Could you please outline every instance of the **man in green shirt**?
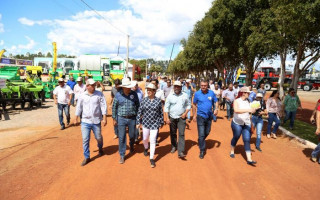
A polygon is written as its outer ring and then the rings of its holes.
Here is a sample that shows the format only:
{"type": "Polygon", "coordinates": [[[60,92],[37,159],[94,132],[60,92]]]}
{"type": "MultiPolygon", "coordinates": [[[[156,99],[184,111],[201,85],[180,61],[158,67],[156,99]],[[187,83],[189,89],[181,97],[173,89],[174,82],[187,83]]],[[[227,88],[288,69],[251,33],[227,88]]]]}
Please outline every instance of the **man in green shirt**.
{"type": "Polygon", "coordinates": [[[293,88],[290,88],[288,93],[285,97],[284,102],[285,117],[283,123],[283,124],[287,123],[285,122],[290,119],[290,125],[289,127],[292,131],[294,124],[294,122],[296,114],[298,108],[300,108],[302,109],[300,100],[298,96],[294,90],[293,88]]]}

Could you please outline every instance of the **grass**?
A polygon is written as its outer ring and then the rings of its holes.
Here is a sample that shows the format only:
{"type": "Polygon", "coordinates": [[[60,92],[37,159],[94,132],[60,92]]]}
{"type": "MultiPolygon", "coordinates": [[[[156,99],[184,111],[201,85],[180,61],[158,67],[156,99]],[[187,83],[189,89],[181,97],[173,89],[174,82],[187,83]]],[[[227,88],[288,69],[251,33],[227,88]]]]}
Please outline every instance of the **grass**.
{"type": "Polygon", "coordinates": [[[287,121],[285,125],[280,125],[283,127],[299,137],[314,143],[317,144],[319,143],[318,137],[315,134],[316,126],[296,119],[294,123],[294,129],[292,130],[289,129],[290,120],[287,121]]]}

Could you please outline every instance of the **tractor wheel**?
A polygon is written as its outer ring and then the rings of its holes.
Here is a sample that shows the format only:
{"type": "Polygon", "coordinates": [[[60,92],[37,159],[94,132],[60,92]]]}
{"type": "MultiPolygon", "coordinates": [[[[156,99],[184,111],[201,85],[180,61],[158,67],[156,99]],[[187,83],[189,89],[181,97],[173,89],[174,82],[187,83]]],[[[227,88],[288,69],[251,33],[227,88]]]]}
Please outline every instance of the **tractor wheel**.
{"type": "Polygon", "coordinates": [[[22,101],[21,104],[21,109],[24,109],[25,107],[25,101],[22,101]]]}
{"type": "Polygon", "coordinates": [[[311,86],[306,84],[306,85],[303,86],[303,90],[305,91],[309,91],[313,88],[311,86]]]}
{"type": "Polygon", "coordinates": [[[45,93],[43,89],[40,94],[41,98],[41,101],[44,102],[45,102],[45,93]]]}
{"type": "Polygon", "coordinates": [[[16,102],[13,102],[12,105],[12,109],[16,109],[16,102]]]}
{"type": "Polygon", "coordinates": [[[50,99],[53,99],[53,91],[51,91],[50,94],[50,99]]]}
{"type": "Polygon", "coordinates": [[[270,83],[266,82],[268,83],[265,83],[265,87],[264,87],[266,91],[270,91],[272,87],[270,83]]]}

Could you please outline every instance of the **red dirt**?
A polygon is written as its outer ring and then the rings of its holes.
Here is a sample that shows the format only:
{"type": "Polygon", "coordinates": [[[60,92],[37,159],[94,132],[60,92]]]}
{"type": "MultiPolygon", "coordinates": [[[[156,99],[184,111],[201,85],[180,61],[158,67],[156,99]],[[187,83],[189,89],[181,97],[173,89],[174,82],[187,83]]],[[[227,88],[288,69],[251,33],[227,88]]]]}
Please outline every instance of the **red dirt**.
{"type": "MultiPolygon", "coordinates": [[[[148,158],[143,155],[143,146],[141,142],[136,146],[136,153],[132,154],[127,153],[125,164],[119,165],[118,140],[112,140],[113,132],[112,119],[108,116],[108,125],[102,129],[104,140],[104,151],[106,155],[98,157],[96,142],[92,135],[91,142],[91,156],[93,161],[84,167],[79,166],[83,158],[80,127],[71,126],[61,132],[58,127],[47,127],[37,131],[43,133],[31,141],[19,140],[19,144],[8,148],[0,148],[0,199],[8,200],[27,199],[182,199],[317,199],[319,189],[317,183],[320,178],[320,165],[310,161],[310,154],[312,149],[303,147],[287,137],[282,136],[276,140],[263,137],[261,146],[263,153],[254,150],[255,134],[252,140],[253,157],[258,163],[256,167],[246,165],[243,143],[240,139],[236,148],[236,159],[229,158],[230,142],[232,135],[230,124],[224,117],[226,112],[220,111],[218,122],[213,123],[211,132],[207,139],[207,153],[203,161],[198,158],[199,150],[197,144],[197,132],[196,123],[191,122],[190,129],[186,129],[186,160],[177,159],[177,154],[171,154],[170,136],[168,125],[160,130],[161,143],[156,149],[156,168],[152,169],[148,158]]],[[[312,109],[311,103],[304,103],[303,107],[312,109]]],[[[23,131],[35,131],[34,128],[25,127],[23,131]]]]}
{"type": "MultiPolygon", "coordinates": [[[[160,135],[162,140],[160,146],[156,148],[156,168],[150,168],[149,161],[143,154],[143,147],[141,143],[136,147],[137,151],[134,155],[128,155],[125,164],[119,165],[118,141],[112,139],[113,131],[110,117],[108,123],[103,129],[105,157],[97,157],[96,141],[92,137],[91,146],[91,156],[95,159],[85,167],[79,166],[83,158],[80,127],[71,127],[61,132],[58,128],[50,130],[39,140],[16,147],[1,150],[0,165],[0,199],[135,199],[139,198],[160,199],[294,199],[318,199],[318,188],[317,183],[320,177],[319,165],[311,162],[308,157],[312,149],[304,149],[284,136],[276,140],[263,138],[262,153],[253,150],[253,158],[258,161],[257,167],[248,166],[245,161],[244,154],[243,142],[239,141],[236,150],[236,159],[229,158],[229,148],[232,135],[230,123],[224,119],[220,119],[217,123],[213,123],[212,130],[207,140],[208,153],[203,160],[198,159],[197,132],[195,123],[190,123],[190,130],[186,130],[186,149],[187,157],[185,161],[178,159],[176,154],[170,154],[170,139],[167,125],[162,129],[160,135]]],[[[225,112],[220,112],[219,116],[224,116],[225,112]]]]}

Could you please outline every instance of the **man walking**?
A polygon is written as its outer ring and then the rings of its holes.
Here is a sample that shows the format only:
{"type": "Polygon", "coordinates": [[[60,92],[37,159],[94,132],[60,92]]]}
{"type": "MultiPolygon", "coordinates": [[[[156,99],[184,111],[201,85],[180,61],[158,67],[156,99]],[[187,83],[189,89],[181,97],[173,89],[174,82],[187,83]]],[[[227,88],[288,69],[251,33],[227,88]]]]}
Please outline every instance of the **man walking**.
{"type": "Polygon", "coordinates": [[[86,83],[86,91],[78,98],[78,102],[76,108],[76,114],[75,125],[77,125],[80,115],[82,115],[81,129],[83,142],[84,159],[81,165],[84,166],[90,162],[90,153],[89,149],[90,137],[91,130],[92,130],[97,141],[99,150],[99,156],[102,156],[104,153],[102,148],[103,146],[103,138],[101,132],[101,120],[104,127],[107,123],[107,107],[106,100],[102,92],[95,90],[96,84],[93,79],[88,79],[86,83]]]}
{"type": "Polygon", "coordinates": [[[164,109],[165,113],[166,123],[170,125],[170,135],[172,148],[171,153],[174,153],[177,149],[178,147],[178,157],[181,158],[185,157],[184,151],[185,149],[185,137],[186,117],[191,107],[191,103],[187,94],[180,91],[182,90],[182,85],[180,81],[175,81],[174,84],[174,92],[169,94],[169,95],[166,100],[164,109]],[[178,145],[177,144],[177,128],[179,132],[179,136],[178,145]]]}
{"type": "Polygon", "coordinates": [[[233,85],[234,84],[230,83],[228,89],[224,91],[223,96],[224,99],[225,97],[225,101],[227,106],[227,118],[230,122],[230,119],[233,115],[233,102],[237,94],[236,93],[234,89],[233,90],[233,85]]]}
{"type": "Polygon", "coordinates": [[[86,88],[87,87],[83,84],[82,80],[82,77],[78,77],[77,79],[77,83],[74,87],[73,92],[74,90],[74,105],[76,105],[79,98],[81,94],[85,92],[86,88]]]}
{"type": "Polygon", "coordinates": [[[198,134],[198,143],[200,151],[199,159],[203,159],[206,151],[206,147],[205,140],[209,134],[211,129],[211,125],[213,117],[213,114],[216,115],[218,114],[218,102],[216,97],[213,91],[208,89],[209,86],[208,81],[201,81],[200,86],[201,89],[195,93],[193,101],[193,111],[194,115],[195,115],[193,120],[197,122],[198,134]],[[215,103],[215,107],[214,112],[212,112],[213,108],[215,103]]]}
{"type": "Polygon", "coordinates": [[[125,160],[126,144],[126,127],[129,131],[130,145],[130,153],[134,152],[135,133],[136,123],[136,117],[139,107],[139,100],[136,93],[130,89],[137,84],[131,82],[127,77],[122,80],[122,90],[117,93],[114,99],[112,110],[112,114],[113,122],[114,126],[118,126],[119,148],[120,159],[119,164],[123,164],[125,160]]]}
{"type": "MultiPolygon", "coordinates": [[[[120,87],[121,83],[121,80],[119,79],[115,79],[114,82],[114,87],[112,87],[111,94],[111,101],[110,105],[112,105],[115,97],[117,93],[121,90],[123,89],[120,87]]],[[[115,134],[113,138],[113,139],[117,139],[118,137],[118,126],[116,125],[114,125],[114,134],[115,134]]]]}
{"type": "Polygon", "coordinates": [[[67,125],[71,124],[70,123],[70,108],[73,91],[72,90],[70,87],[66,85],[63,78],[59,78],[58,81],[59,86],[56,87],[53,92],[54,101],[55,103],[58,107],[58,111],[59,121],[61,126],[61,130],[63,130],[65,129],[65,125],[63,119],[63,112],[64,110],[67,120],[67,125]]]}
{"type": "Polygon", "coordinates": [[[172,91],[173,90],[173,86],[171,84],[171,80],[169,79],[168,78],[167,83],[164,87],[163,85],[163,90],[165,98],[166,99],[172,91]]]}

